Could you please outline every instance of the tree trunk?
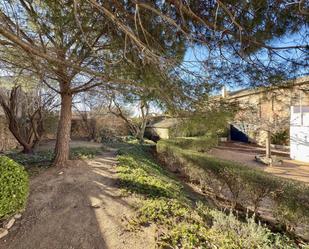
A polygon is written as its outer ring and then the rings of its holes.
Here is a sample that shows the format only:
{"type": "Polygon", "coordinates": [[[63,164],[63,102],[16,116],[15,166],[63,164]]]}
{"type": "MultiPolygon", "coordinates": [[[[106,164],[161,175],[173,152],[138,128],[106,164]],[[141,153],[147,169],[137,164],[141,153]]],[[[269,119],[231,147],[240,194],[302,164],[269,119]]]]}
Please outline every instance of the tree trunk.
{"type": "Polygon", "coordinates": [[[129,126],[129,131],[131,132],[132,136],[135,136],[133,137],[138,138],[139,131],[139,127],[138,127],[133,124],[131,124],[127,122],[128,128],[129,126]]]}
{"type": "Polygon", "coordinates": [[[24,140],[26,139],[23,139],[19,131],[17,123],[15,119],[13,118],[9,118],[9,116],[7,116],[9,124],[9,129],[10,131],[18,142],[23,148],[22,153],[29,154],[33,153],[33,147],[24,140]]]}
{"type": "Polygon", "coordinates": [[[32,146],[28,145],[23,145],[23,148],[22,153],[28,154],[32,154],[33,153],[33,149],[32,146]]]}
{"type": "Polygon", "coordinates": [[[141,126],[141,128],[138,135],[139,142],[142,143],[144,142],[144,135],[147,122],[147,119],[143,120],[143,122],[141,126]]]}
{"type": "Polygon", "coordinates": [[[267,131],[266,142],[266,158],[269,158],[270,160],[271,156],[271,132],[269,131],[267,131]]]}
{"type": "Polygon", "coordinates": [[[63,167],[67,165],[69,159],[69,155],[70,145],[69,147],[70,139],[71,126],[72,112],[72,94],[66,92],[61,94],[61,104],[60,119],[58,125],[56,142],[55,151],[55,155],[53,165],[59,167],[63,167]]]}
{"type": "Polygon", "coordinates": [[[142,144],[144,141],[144,135],[147,123],[149,111],[149,107],[147,102],[143,100],[141,100],[141,104],[140,108],[142,116],[142,124],[138,135],[139,141],[142,144]]]}

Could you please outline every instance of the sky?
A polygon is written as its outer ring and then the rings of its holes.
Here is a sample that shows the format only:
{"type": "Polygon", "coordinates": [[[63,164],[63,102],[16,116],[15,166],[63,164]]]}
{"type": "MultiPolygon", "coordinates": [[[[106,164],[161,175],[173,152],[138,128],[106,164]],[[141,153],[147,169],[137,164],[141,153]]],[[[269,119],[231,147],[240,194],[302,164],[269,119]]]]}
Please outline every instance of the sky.
{"type": "MultiPolygon", "coordinates": [[[[182,66],[194,73],[200,74],[207,77],[207,73],[212,73],[210,72],[206,72],[206,70],[201,62],[206,60],[208,55],[208,49],[204,46],[192,46],[187,49],[182,66]]],[[[274,39],[267,44],[272,46],[277,47],[291,46],[301,44],[309,44],[309,27],[304,27],[301,32],[302,34],[306,34],[308,35],[303,37],[298,34],[288,34],[280,38],[274,39]]],[[[283,50],[279,50],[278,53],[286,57],[293,58],[298,58],[305,55],[304,54],[300,54],[300,52],[296,50],[289,50],[285,51],[283,50]]],[[[231,91],[238,90],[244,87],[236,84],[234,85],[226,85],[227,89],[231,91]]],[[[297,75],[300,76],[309,75],[309,68],[305,68],[297,71],[297,75]]],[[[268,61],[268,57],[266,51],[262,52],[259,52],[259,58],[263,61],[268,61]]],[[[274,58],[279,62],[283,61],[278,55],[274,58]]],[[[246,79],[243,79],[244,86],[246,83],[246,79]]],[[[309,64],[309,57],[307,54],[307,60],[309,64]]]]}

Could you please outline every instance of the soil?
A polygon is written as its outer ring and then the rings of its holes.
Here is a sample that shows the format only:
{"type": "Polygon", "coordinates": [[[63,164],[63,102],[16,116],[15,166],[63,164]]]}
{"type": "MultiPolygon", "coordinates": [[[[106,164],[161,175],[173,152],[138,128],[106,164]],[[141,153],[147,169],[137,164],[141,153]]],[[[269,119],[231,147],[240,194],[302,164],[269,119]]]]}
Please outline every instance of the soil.
{"type": "Polygon", "coordinates": [[[123,197],[117,185],[115,165],[115,152],[105,152],[94,159],[83,161],[76,161],[74,166],[62,169],[50,168],[31,180],[29,201],[21,219],[17,221],[6,237],[0,239],[0,249],[79,249],[132,248],[136,249],[141,248],[155,248],[156,229],[153,225],[136,232],[128,231],[126,222],[134,213],[135,197],[123,197]]]}

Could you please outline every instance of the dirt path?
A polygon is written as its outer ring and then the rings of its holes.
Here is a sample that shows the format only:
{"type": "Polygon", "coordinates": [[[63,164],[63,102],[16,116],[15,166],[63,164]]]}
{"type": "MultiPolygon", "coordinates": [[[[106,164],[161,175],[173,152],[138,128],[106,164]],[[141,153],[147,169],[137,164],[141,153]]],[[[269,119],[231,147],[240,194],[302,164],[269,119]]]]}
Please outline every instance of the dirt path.
{"type": "Polygon", "coordinates": [[[23,215],[22,219],[17,222],[6,237],[0,241],[0,249],[72,249],[137,248],[155,248],[155,227],[149,227],[142,231],[136,233],[127,231],[123,217],[133,215],[134,210],[132,206],[134,199],[121,197],[120,192],[116,184],[115,167],[115,157],[113,152],[107,152],[92,160],[85,162],[77,162],[75,166],[67,168],[62,171],[54,168],[50,168],[43,173],[31,180],[31,192],[26,210],[23,215]]]}

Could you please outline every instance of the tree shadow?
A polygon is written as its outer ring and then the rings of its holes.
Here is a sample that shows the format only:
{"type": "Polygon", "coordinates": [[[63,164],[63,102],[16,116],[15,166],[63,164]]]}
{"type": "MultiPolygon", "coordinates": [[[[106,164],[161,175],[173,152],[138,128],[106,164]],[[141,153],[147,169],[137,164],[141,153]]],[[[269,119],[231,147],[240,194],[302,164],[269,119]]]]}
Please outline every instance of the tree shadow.
{"type": "Polygon", "coordinates": [[[86,162],[76,162],[78,165],[62,169],[50,168],[40,174],[31,181],[30,194],[26,209],[21,220],[16,221],[16,223],[10,231],[9,235],[0,241],[0,249],[57,249],[70,248],[99,249],[112,248],[113,242],[118,241],[121,243],[120,233],[126,229],[125,225],[121,221],[121,215],[132,209],[131,205],[121,197],[116,184],[117,181],[109,171],[114,161],[108,158],[109,163],[103,163],[105,167],[93,167],[86,162]],[[115,231],[111,236],[110,231],[115,231]]]}
{"type": "Polygon", "coordinates": [[[124,188],[128,190],[129,192],[145,196],[146,197],[158,198],[162,197],[169,198],[173,197],[167,190],[158,186],[150,185],[152,184],[141,183],[137,181],[125,179],[124,179],[119,182],[119,186],[124,188]]]}

